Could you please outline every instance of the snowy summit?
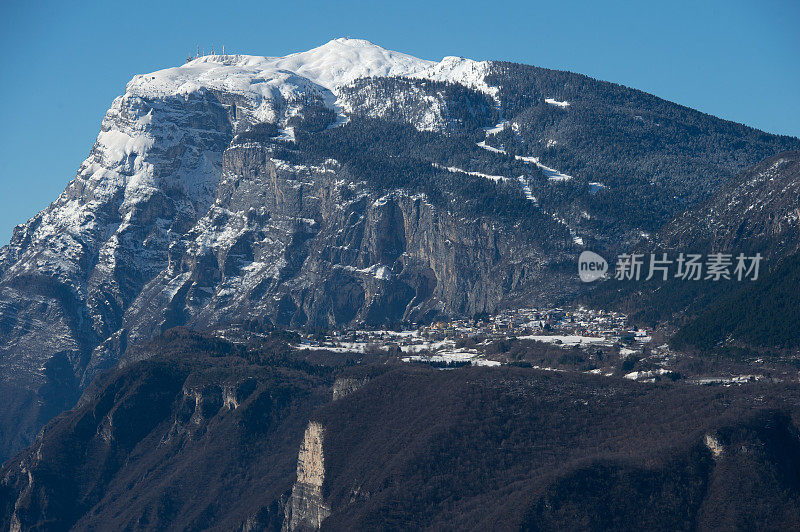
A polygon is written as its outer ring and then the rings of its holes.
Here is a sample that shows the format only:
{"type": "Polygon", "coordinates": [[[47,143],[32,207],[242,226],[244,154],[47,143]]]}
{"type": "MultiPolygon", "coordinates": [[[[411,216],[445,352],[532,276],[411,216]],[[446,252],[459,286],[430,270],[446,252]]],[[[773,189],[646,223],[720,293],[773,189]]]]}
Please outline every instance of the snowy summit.
{"type": "Polygon", "coordinates": [[[314,88],[321,93],[335,93],[337,88],[350,83],[358,78],[378,76],[405,76],[460,83],[487,92],[492,92],[483,80],[486,72],[485,62],[478,62],[463,58],[447,57],[440,62],[421,59],[402,53],[388,50],[363,39],[337,38],[319,47],[281,57],[273,57],[246,55],[209,55],[197,58],[183,65],[133,77],[126,90],[126,94],[149,98],[192,93],[203,88],[243,94],[248,93],[269,98],[314,88]]]}

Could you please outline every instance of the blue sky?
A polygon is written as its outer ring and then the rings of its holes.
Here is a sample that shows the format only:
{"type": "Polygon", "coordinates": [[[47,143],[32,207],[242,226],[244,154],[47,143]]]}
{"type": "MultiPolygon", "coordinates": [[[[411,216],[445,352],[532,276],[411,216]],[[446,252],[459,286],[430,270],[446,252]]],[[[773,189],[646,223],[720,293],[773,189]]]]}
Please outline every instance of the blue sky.
{"type": "Polygon", "coordinates": [[[275,56],[305,50],[341,36],[364,38],[385,47],[429,59],[455,55],[479,59],[501,59],[578,72],[645,90],[667,99],[770,132],[800,136],[800,2],[793,0],[629,2],[571,1],[501,1],[468,3],[461,1],[348,2],[192,1],[84,2],[2,2],[0,6],[0,102],[0,191],[0,245],[8,241],[13,226],[23,222],[56,198],[73,176],[94,142],[104,112],[134,74],[181,64],[197,43],[207,48],[224,44],[229,52],[275,56]]]}

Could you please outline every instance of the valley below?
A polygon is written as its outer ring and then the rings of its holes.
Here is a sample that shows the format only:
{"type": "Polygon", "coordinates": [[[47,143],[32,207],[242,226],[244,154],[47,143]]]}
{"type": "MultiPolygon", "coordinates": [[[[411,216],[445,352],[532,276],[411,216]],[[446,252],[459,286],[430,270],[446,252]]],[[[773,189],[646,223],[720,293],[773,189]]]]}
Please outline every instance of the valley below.
{"type": "MultiPolygon", "coordinates": [[[[76,407],[51,421],[32,446],[0,469],[3,524],[13,530],[42,527],[55,529],[136,528],[183,529],[187,527],[253,530],[342,529],[382,527],[530,529],[572,527],[577,520],[589,528],[718,528],[792,527],[799,515],[800,437],[792,421],[800,412],[797,378],[697,379],[654,373],[655,378],[633,379],[626,367],[609,376],[574,367],[582,349],[553,343],[531,346],[515,341],[506,355],[516,361],[492,365],[416,363],[368,349],[351,351],[313,347],[284,332],[252,335],[248,341],[233,342],[234,329],[209,335],[176,328],[136,352],[136,360],[98,378],[76,407]],[[518,363],[550,356],[552,368],[518,363]]],[[[604,346],[591,346],[596,357],[604,346]]]]}

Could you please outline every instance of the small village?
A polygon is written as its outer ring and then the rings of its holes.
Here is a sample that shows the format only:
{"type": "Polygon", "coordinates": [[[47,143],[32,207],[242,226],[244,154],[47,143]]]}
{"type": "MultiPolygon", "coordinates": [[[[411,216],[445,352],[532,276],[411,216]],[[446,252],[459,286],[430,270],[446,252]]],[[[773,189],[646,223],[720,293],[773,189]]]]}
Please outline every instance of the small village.
{"type": "Polygon", "coordinates": [[[634,352],[651,339],[650,331],[631,327],[627,316],[621,313],[577,307],[573,309],[565,308],[526,308],[505,310],[496,315],[479,319],[455,319],[402,330],[374,329],[348,329],[333,331],[323,336],[306,335],[301,347],[318,348],[342,352],[401,351],[404,361],[470,362],[475,365],[496,365],[500,363],[478,356],[479,350],[463,347],[468,343],[486,344],[506,339],[531,340],[564,347],[625,344],[629,352],[634,352]]]}
{"type": "MultiPolygon", "coordinates": [[[[405,363],[427,364],[442,369],[451,369],[464,366],[491,366],[514,365],[549,371],[574,371],[608,377],[619,377],[644,383],[681,378],[692,384],[729,386],[762,380],[764,375],[735,364],[697,373],[679,363],[682,355],[671,350],[660,335],[648,329],[634,327],[625,313],[584,308],[557,308],[513,308],[482,319],[455,319],[401,330],[356,328],[333,331],[323,334],[302,334],[298,349],[318,349],[345,354],[354,352],[394,358],[405,363]],[[515,358],[501,348],[511,344],[523,344],[522,351],[533,349],[534,357],[515,358]],[[684,371],[690,372],[682,376],[676,369],[676,363],[684,371]]],[[[783,378],[787,378],[786,368],[779,368],[783,378]]]]}

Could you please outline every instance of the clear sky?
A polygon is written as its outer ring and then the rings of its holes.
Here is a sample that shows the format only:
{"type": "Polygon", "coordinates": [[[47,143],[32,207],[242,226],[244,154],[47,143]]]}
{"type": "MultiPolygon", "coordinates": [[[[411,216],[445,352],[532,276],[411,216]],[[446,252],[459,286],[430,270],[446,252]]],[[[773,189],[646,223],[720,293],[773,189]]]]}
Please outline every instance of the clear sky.
{"type": "Polygon", "coordinates": [[[778,134],[800,135],[800,0],[652,1],[488,1],[316,2],[291,1],[196,1],[76,2],[16,2],[1,0],[0,13],[0,245],[7,242],[13,228],[53,201],[74,175],[93,144],[105,111],[133,75],[181,64],[198,43],[207,50],[225,44],[227,52],[263,55],[282,55],[311,48],[341,36],[367,39],[384,47],[428,59],[454,55],[478,59],[501,59],[572,71],[638,88],[702,111],[778,134]]]}

